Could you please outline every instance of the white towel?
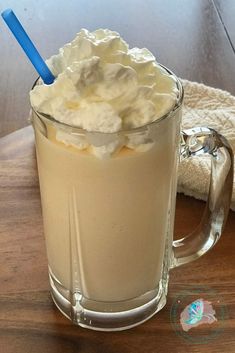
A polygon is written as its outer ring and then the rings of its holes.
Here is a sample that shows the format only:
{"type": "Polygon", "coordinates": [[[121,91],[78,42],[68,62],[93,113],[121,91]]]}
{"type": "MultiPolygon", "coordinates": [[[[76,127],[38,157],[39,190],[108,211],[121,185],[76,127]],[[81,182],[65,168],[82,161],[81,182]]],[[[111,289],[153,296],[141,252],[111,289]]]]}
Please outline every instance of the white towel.
{"type": "MultiPolygon", "coordinates": [[[[191,128],[196,126],[209,127],[214,129],[224,136],[229,142],[235,155],[235,98],[230,93],[217,89],[209,87],[199,83],[182,80],[185,90],[185,95],[183,111],[182,125],[182,129],[191,128]]],[[[180,163],[179,168],[178,191],[198,199],[206,200],[208,191],[210,176],[210,156],[203,155],[184,160],[180,163]]],[[[234,181],[231,207],[235,212],[235,179],[234,181]]]]}

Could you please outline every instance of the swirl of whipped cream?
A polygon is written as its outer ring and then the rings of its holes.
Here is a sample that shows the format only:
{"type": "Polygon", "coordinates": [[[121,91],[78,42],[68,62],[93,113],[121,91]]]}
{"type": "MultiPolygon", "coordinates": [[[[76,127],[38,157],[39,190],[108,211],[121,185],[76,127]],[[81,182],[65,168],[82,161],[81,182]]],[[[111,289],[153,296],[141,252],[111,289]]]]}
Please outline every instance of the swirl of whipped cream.
{"type": "MultiPolygon", "coordinates": [[[[141,49],[135,48],[130,49],[127,43],[122,39],[118,33],[105,29],[99,29],[93,32],[82,29],[73,41],[59,50],[59,54],[51,57],[47,62],[56,79],[52,85],[37,84],[30,93],[31,104],[36,111],[50,115],[56,120],[92,132],[98,132],[111,133],[142,126],[155,120],[167,113],[174,106],[178,90],[174,79],[156,63],[155,57],[145,48],[141,49]]],[[[92,152],[100,157],[110,155],[121,146],[116,140],[112,145],[91,148],[92,152]]],[[[76,143],[75,139],[71,142],[64,132],[58,132],[58,139],[81,149],[87,148],[88,144],[83,141],[76,143]]],[[[140,150],[141,140],[138,144],[129,142],[128,147],[140,150]]]]}

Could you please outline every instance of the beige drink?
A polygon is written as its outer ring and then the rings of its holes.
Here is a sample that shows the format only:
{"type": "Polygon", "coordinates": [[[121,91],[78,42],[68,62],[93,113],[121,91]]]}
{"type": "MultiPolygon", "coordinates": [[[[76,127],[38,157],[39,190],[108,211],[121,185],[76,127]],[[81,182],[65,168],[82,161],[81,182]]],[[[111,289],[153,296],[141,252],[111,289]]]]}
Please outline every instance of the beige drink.
{"type": "Polygon", "coordinates": [[[91,33],[83,29],[73,41],[62,48],[59,53],[47,62],[56,79],[52,85],[46,85],[39,81],[30,93],[33,114],[44,227],[48,258],[50,283],[53,300],[61,311],[76,324],[94,329],[117,330],[132,326],[145,320],[165,305],[170,262],[176,188],[177,159],[180,136],[181,104],[183,96],[182,87],[178,79],[169,71],[156,62],[155,57],[146,49],[132,48],[115,32],[101,29],[91,33]]]}
{"type": "Polygon", "coordinates": [[[50,58],[47,62],[56,79],[50,86],[38,80],[30,93],[32,109],[32,120],[35,131],[37,156],[45,236],[48,256],[50,288],[53,300],[62,313],[78,325],[91,329],[110,331],[130,328],[143,322],[155,314],[165,305],[168,287],[169,269],[194,260],[209,250],[218,239],[228,213],[233,177],[232,151],[225,139],[212,129],[197,127],[180,133],[180,126],[183,96],[183,86],[174,74],[156,62],[155,57],[145,48],[130,48],[118,33],[103,28],[92,32],[82,29],[74,40],[59,50],[59,54],[50,58]],[[177,163],[181,143],[182,159],[208,153],[214,157],[208,205],[198,228],[187,237],[173,242],[173,233],[177,175],[177,163]],[[226,177],[219,177],[222,164],[226,177]]]}
{"type": "Polygon", "coordinates": [[[172,188],[176,159],[176,139],[174,133],[174,124],[170,121],[166,121],[158,131],[154,145],[147,152],[136,152],[125,147],[114,157],[105,160],[101,160],[87,152],[79,151],[73,147],[67,147],[55,139],[54,128],[48,128],[48,139],[36,128],[37,157],[41,192],[44,227],[50,270],[63,287],[72,291],[77,290],[87,298],[96,301],[121,301],[136,298],[156,288],[162,276],[164,250],[168,229],[169,216],[172,188]]]}

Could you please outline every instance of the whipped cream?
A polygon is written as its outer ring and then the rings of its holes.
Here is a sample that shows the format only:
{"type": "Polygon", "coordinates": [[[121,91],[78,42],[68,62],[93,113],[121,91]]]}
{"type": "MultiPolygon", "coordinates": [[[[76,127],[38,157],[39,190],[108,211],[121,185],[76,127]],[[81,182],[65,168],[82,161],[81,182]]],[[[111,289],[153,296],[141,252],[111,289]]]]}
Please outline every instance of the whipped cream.
{"type": "MultiPolygon", "coordinates": [[[[83,29],[73,41],[59,50],[59,54],[51,57],[47,62],[56,79],[52,85],[37,84],[30,93],[31,104],[36,111],[52,116],[57,121],[92,132],[114,133],[123,130],[127,130],[142,126],[154,121],[170,111],[176,101],[178,92],[174,78],[158,65],[155,58],[148,49],[129,48],[128,44],[122,39],[118,33],[105,29],[100,29],[93,32],[83,29]]],[[[81,149],[86,149],[90,146],[90,151],[101,158],[109,156],[121,148],[123,144],[130,148],[140,151],[144,151],[153,145],[147,138],[124,142],[117,139],[99,146],[87,143],[82,137],[74,137],[64,131],[57,131],[57,140],[81,149]]]]}

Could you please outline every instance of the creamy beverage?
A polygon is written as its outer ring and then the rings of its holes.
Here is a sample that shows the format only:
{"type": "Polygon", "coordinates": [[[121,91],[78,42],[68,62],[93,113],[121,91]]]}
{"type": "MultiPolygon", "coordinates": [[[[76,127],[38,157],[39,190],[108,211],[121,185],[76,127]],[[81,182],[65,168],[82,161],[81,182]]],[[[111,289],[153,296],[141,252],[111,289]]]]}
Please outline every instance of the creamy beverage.
{"type": "Polygon", "coordinates": [[[76,248],[73,261],[77,261],[76,286],[88,298],[93,300],[110,301],[128,300],[139,296],[155,288],[161,277],[163,257],[167,230],[167,222],[173,172],[175,166],[174,154],[175,142],[169,132],[160,134],[158,142],[149,150],[145,152],[137,152],[124,148],[114,157],[107,159],[100,159],[84,151],[79,151],[74,147],[67,147],[61,142],[56,141],[54,133],[45,138],[42,133],[36,130],[37,153],[44,223],[49,263],[52,272],[64,287],[72,290],[71,275],[71,262],[70,241],[76,248]]]}
{"type": "MultiPolygon", "coordinates": [[[[156,294],[163,275],[165,250],[172,241],[171,223],[174,215],[175,177],[179,139],[180,110],[176,110],[174,120],[161,118],[173,110],[179,99],[179,92],[176,80],[172,74],[159,65],[154,57],[147,49],[129,48],[116,32],[101,29],[91,33],[83,29],[72,42],[61,49],[59,54],[46,61],[56,78],[54,83],[48,86],[39,81],[30,93],[35,132],[43,217],[52,289],[54,300],[60,308],[56,294],[68,300],[76,293],[91,302],[109,302],[109,311],[116,311],[110,303],[125,301],[129,302],[149,293],[156,294]],[[159,119],[157,129],[154,122],[159,119]]],[[[125,304],[125,309],[133,308],[133,304],[125,304]]]]}

